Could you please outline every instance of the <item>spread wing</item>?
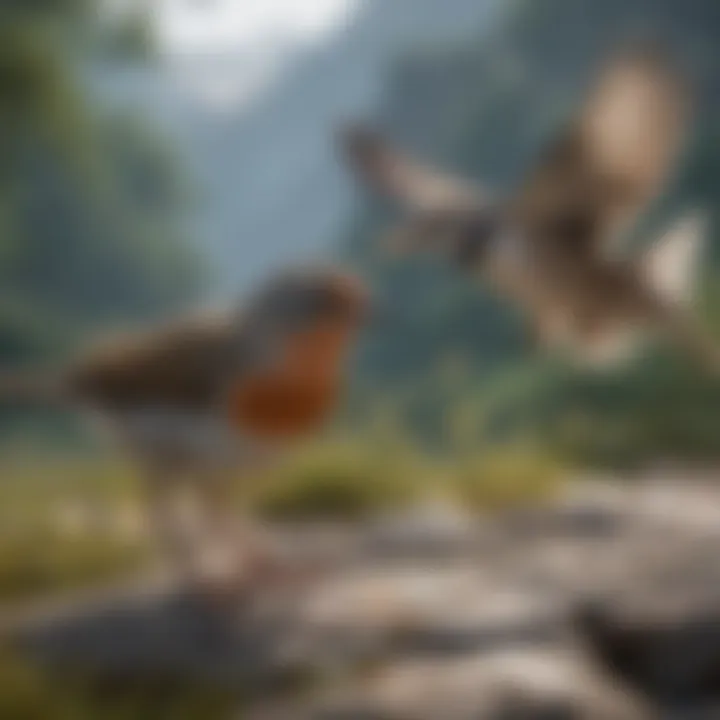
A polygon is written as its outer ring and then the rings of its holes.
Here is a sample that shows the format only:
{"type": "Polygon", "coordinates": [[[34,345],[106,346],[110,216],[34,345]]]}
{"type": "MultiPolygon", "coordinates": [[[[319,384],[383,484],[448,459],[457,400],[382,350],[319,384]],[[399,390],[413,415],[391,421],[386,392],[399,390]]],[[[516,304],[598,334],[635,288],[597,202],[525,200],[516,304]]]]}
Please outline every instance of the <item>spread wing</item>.
{"type": "Polygon", "coordinates": [[[374,190],[415,210],[426,211],[470,208],[482,203],[485,193],[481,188],[425,166],[393,147],[376,132],[364,127],[352,127],[342,134],[342,147],[347,161],[361,179],[374,190]]]}
{"type": "Polygon", "coordinates": [[[661,192],[676,162],[683,143],[688,107],[685,84],[664,56],[654,50],[636,49],[615,56],[604,68],[583,109],[557,143],[552,146],[533,173],[517,199],[516,208],[537,237],[555,240],[581,250],[601,251],[633,223],[640,212],[661,192]]]}

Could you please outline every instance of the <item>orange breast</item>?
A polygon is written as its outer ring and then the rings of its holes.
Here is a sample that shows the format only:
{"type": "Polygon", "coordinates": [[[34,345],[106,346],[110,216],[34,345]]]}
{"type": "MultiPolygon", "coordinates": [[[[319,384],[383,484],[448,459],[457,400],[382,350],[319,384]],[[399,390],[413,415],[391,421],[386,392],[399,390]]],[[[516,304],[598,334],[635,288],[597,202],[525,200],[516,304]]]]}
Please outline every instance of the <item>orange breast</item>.
{"type": "Polygon", "coordinates": [[[335,408],[342,383],[342,372],[349,333],[343,328],[331,327],[295,335],[288,340],[283,355],[275,366],[240,379],[231,392],[230,412],[233,425],[245,433],[270,440],[299,438],[319,428],[335,408]]]}

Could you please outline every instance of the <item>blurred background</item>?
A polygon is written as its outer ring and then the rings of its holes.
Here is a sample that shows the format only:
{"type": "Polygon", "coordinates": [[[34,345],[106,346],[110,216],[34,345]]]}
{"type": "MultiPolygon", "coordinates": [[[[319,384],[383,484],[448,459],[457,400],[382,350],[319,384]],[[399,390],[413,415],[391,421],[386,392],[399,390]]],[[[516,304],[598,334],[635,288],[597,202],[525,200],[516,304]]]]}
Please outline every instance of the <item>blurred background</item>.
{"type": "MultiPolygon", "coordinates": [[[[646,34],[668,43],[692,79],[699,110],[685,160],[671,186],[639,230],[636,243],[650,242],[663,222],[690,205],[710,213],[709,243],[698,290],[698,312],[720,333],[720,136],[716,117],[720,100],[720,5],[714,0],[31,0],[3,0],[0,14],[0,368],[53,367],[100,334],[170,318],[194,309],[238,303],[267,277],[291,264],[328,257],[354,267],[393,307],[393,325],[371,329],[363,340],[342,410],[327,433],[237,500],[277,519],[361,519],[433,499],[481,514],[544,498],[593,471],[627,474],[670,463],[680,467],[714,467],[720,450],[720,385],[693,372],[683,361],[654,353],[613,374],[592,375],[530,353],[522,318],[483,289],[431,260],[396,261],[378,252],[376,237],[388,220],[383,207],[360,194],[338,159],[334,140],[338,124],[355,117],[370,118],[423,156],[504,190],[516,186],[537,154],[570,116],[594,68],[619,41],[646,34]]],[[[0,414],[0,604],[11,617],[17,608],[133,576],[152,565],[133,468],[73,414],[8,406],[0,414]]],[[[234,692],[152,689],[115,699],[47,678],[9,652],[0,667],[0,718],[235,718],[240,701],[234,692]]]]}

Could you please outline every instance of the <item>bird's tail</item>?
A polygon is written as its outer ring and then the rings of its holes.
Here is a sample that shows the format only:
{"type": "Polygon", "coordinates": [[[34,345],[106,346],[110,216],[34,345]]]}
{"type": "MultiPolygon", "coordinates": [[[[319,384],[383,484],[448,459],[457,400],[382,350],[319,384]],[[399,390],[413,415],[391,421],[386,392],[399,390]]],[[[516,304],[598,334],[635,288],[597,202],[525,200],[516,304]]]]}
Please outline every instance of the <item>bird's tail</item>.
{"type": "Polygon", "coordinates": [[[707,243],[707,218],[701,211],[693,211],[679,220],[648,250],[639,257],[638,267],[640,276],[652,296],[644,303],[648,306],[642,323],[617,322],[591,338],[578,350],[577,355],[582,363],[595,369],[614,368],[636,357],[656,330],[701,370],[715,374],[720,373],[720,348],[710,332],[695,317],[692,306],[701,265],[702,254],[707,243]]]}
{"type": "Polygon", "coordinates": [[[48,371],[16,370],[0,370],[0,406],[15,405],[39,405],[43,406],[54,405],[64,405],[72,401],[72,395],[65,378],[62,374],[48,371]]]}
{"type": "Polygon", "coordinates": [[[642,265],[648,282],[664,305],[662,313],[662,327],[670,341],[703,371],[715,374],[720,373],[720,345],[708,328],[696,318],[692,305],[702,263],[703,252],[707,245],[708,219],[704,212],[694,211],[676,224],[655,247],[645,254],[642,265]]]}

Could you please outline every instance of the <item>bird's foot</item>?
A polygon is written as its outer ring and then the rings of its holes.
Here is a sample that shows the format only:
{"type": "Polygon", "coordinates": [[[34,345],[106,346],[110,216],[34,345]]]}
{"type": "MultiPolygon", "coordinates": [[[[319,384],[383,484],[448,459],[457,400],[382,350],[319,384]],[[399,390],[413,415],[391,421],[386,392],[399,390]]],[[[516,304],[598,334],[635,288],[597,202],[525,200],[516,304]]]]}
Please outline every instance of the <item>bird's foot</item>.
{"type": "Polygon", "coordinates": [[[265,597],[301,590],[319,579],[325,569],[317,563],[310,563],[306,560],[298,561],[269,552],[258,552],[250,556],[239,554],[234,558],[226,557],[222,563],[217,558],[214,563],[207,563],[194,576],[191,581],[194,594],[213,608],[231,608],[253,602],[265,597]]]}

